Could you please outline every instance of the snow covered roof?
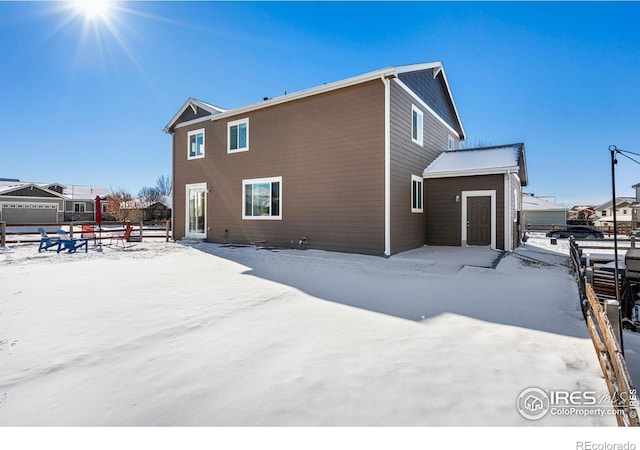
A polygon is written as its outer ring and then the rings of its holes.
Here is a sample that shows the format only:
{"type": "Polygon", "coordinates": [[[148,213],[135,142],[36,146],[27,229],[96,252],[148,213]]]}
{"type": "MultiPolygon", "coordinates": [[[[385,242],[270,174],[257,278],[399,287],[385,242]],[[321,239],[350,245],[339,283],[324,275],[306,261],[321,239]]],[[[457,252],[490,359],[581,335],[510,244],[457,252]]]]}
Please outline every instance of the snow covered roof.
{"type": "MultiPolygon", "coordinates": [[[[636,201],[634,197],[625,197],[619,196],[621,197],[616,197],[616,206],[619,206],[623,204],[631,204],[635,202],[636,201]]],[[[600,210],[607,209],[611,207],[613,203],[612,200],[608,200],[608,201],[598,206],[597,207],[596,209],[600,210]]]]}
{"type": "Polygon", "coordinates": [[[76,185],[65,185],[58,183],[43,183],[27,182],[5,181],[0,181],[0,194],[30,186],[34,186],[65,198],[68,200],[93,200],[97,196],[104,197],[110,195],[110,191],[108,189],[100,187],[76,185]],[[62,196],[49,188],[59,186],[63,188],[62,196]]]}
{"type": "Polygon", "coordinates": [[[424,178],[434,178],[492,174],[511,172],[519,173],[523,187],[527,185],[527,180],[524,144],[518,143],[508,145],[468,149],[444,152],[423,171],[424,178]]]}
{"type": "Polygon", "coordinates": [[[538,198],[528,194],[522,194],[522,211],[567,211],[568,208],[560,206],[541,198],[538,198]]]}

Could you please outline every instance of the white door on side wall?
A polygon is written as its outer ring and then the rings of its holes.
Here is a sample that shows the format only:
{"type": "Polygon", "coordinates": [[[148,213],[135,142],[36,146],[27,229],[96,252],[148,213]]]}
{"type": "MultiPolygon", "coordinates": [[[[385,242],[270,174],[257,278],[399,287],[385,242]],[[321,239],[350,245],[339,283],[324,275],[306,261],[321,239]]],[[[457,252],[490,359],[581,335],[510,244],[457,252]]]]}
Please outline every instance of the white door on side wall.
{"type": "Polygon", "coordinates": [[[206,197],[207,187],[206,183],[200,183],[196,184],[190,184],[186,185],[186,229],[185,237],[194,238],[202,239],[206,238],[206,197]]]}

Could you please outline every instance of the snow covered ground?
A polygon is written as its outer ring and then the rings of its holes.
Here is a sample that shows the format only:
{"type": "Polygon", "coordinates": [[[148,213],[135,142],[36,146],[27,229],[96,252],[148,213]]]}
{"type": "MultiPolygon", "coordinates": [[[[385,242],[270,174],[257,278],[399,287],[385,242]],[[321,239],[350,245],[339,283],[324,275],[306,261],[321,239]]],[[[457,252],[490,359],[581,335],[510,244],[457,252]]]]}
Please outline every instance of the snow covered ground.
{"type": "Polygon", "coordinates": [[[217,244],[144,242],[126,250],[104,247],[105,251],[73,254],[37,253],[37,244],[12,245],[0,250],[0,425],[217,426],[223,425],[388,426],[481,425],[492,426],[616,426],[613,416],[548,415],[536,422],[523,418],[516,409],[517,396],[525,389],[606,391],[606,386],[580,312],[575,282],[565,266],[566,257],[532,245],[500,260],[495,270],[491,268],[499,255],[491,250],[427,247],[388,258],[298,250],[275,251],[224,247],[217,244]]]}

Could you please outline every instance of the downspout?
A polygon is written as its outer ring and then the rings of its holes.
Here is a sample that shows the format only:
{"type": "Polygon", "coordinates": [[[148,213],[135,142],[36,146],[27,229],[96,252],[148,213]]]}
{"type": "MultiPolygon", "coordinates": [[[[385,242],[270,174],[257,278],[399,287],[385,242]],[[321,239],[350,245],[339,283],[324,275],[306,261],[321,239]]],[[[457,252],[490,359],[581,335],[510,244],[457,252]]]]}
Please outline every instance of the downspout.
{"type": "Polygon", "coordinates": [[[385,147],[385,184],[384,182],[385,196],[384,206],[385,210],[384,215],[385,242],[384,255],[388,257],[391,255],[391,206],[390,183],[391,171],[390,167],[391,163],[390,122],[390,78],[383,75],[381,79],[385,86],[385,115],[384,119],[385,147]]]}
{"type": "Polygon", "coordinates": [[[504,210],[504,235],[503,239],[505,251],[509,252],[512,251],[512,227],[511,204],[512,191],[511,186],[511,170],[507,169],[505,176],[504,189],[505,189],[504,202],[505,209],[504,210]]]}

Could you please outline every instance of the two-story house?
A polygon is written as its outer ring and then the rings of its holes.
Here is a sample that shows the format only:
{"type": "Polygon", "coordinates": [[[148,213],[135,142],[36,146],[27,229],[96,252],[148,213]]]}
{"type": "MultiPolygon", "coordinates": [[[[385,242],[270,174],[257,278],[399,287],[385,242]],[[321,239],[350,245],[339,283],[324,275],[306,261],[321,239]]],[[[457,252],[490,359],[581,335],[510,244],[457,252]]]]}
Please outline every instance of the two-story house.
{"type": "MultiPolygon", "coordinates": [[[[616,197],[616,221],[621,232],[626,232],[631,227],[632,219],[632,204],[634,203],[635,199],[631,197],[616,197]]],[[[606,228],[613,227],[613,201],[610,200],[596,207],[596,215],[595,225],[599,227],[606,228]]]]}
{"type": "Polygon", "coordinates": [[[265,243],[271,246],[297,247],[302,240],[311,248],[379,255],[388,255],[425,245],[483,245],[510,251],[517,243],[521,188],[527,181],[523,144],[458,151],[459,142],[467,138],[442,63],[436,62],[383,69],[228,111],[190,97],[163,129],[173,136],[173,238],[193,238],[222,243],[265,243]]]}

